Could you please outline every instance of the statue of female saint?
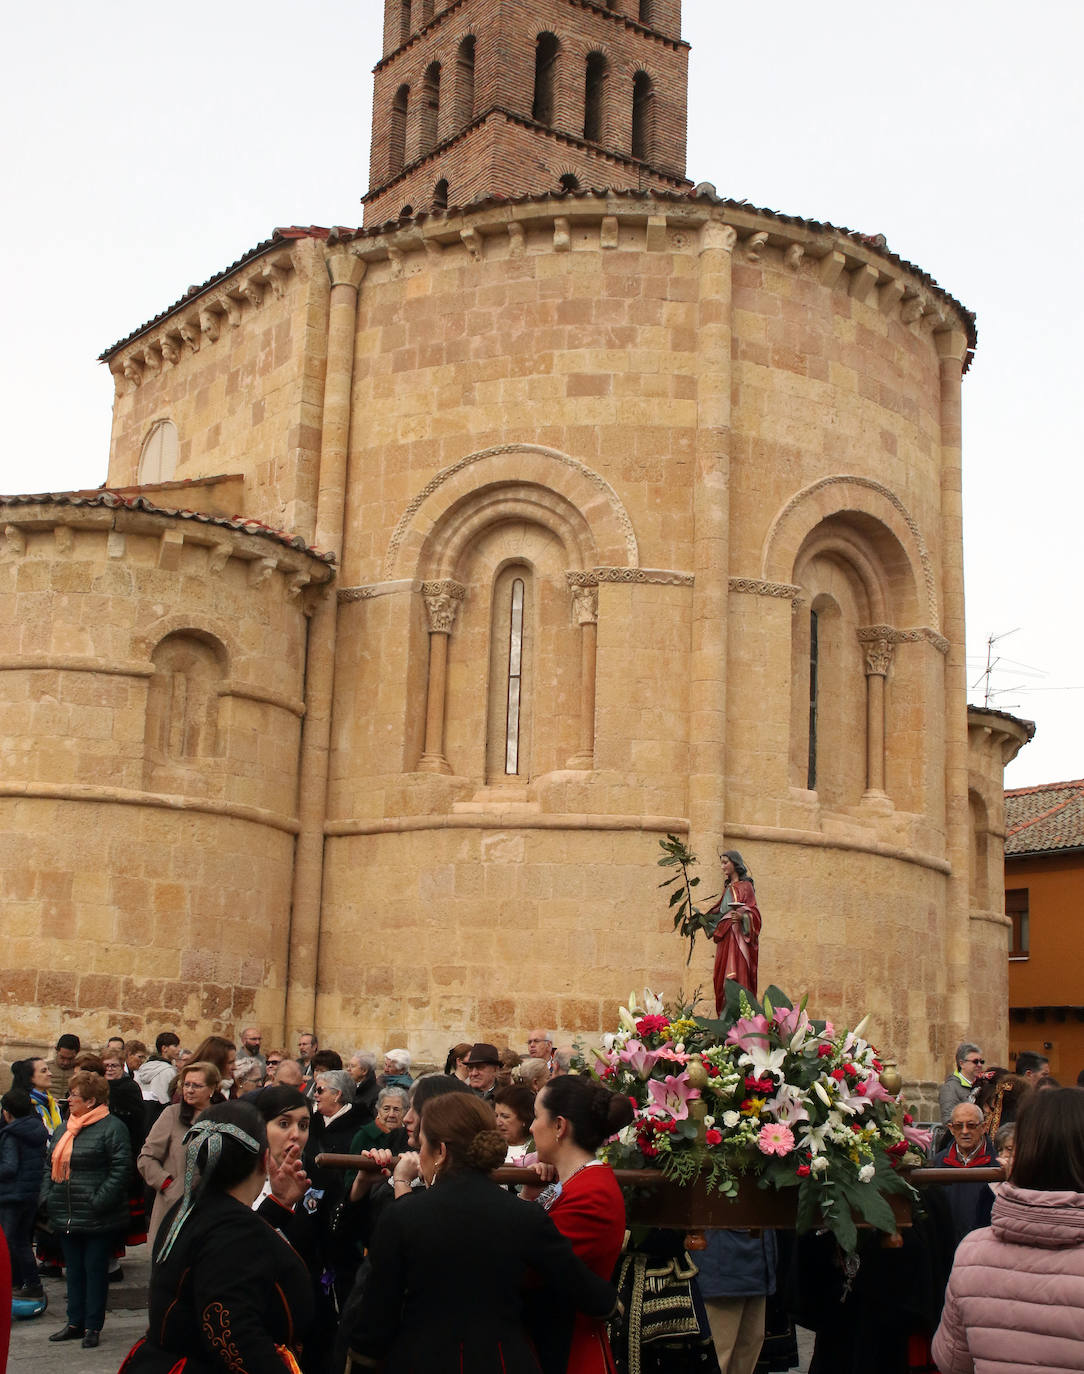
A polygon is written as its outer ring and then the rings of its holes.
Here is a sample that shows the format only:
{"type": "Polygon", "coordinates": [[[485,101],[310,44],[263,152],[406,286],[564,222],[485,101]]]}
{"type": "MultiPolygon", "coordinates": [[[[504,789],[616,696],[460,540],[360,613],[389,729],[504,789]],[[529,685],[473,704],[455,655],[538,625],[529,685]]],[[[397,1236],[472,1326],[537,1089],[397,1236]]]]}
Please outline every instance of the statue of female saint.
{"type": "Polygon", "coordinates": [[[717,914],[718,919],[710,934],[717,945],[713,977],[716,1000],[716,1014],[721,1015],[725,1002],[725,983],[728,978],[734,980],[755,996],[757,987],[759,934],[762,926],[762,918],[757,905],[753,881],[738,851],[725,851],[720,854],[724,878],[724,887],[719,901],[704,914],[709,917],[717,914]]]}

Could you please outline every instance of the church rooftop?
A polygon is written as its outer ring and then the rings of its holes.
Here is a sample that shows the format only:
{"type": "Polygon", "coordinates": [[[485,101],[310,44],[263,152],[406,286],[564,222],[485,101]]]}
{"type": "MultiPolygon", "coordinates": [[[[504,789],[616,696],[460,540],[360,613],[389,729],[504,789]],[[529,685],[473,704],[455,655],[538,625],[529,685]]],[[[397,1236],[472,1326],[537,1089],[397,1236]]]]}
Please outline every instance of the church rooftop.
{"type": "Polygon", "coordinates": [[[1070,850],[1084,849],[1084,779],[1079,779],[1005,791],[1006,835],[1004,855],[1008,858],[1070,850]]]}

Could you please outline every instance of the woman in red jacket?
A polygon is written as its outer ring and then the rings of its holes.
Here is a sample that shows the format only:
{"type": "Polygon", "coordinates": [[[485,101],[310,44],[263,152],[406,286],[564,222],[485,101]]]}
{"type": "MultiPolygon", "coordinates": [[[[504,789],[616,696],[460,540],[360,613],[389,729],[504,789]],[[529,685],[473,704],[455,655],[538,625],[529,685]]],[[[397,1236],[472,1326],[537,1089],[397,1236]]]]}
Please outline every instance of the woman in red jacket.
{"type": "Polygon", "coordinates": [[[971,1231],[957,1249],[940,1325],[933,1341],[933,1355],[942,1374],[1019,1374],[1041,1368],[1047,1371],[1084,1369],[1084,1090],[1077,1087],[1030,1093],[1017,1119],[1015,1147],[1009,1181],[1002,1185],[993,1207],[990,1227],[971,1231]]]}
{"type": "MultiPolygon", "coordinates": [[[[620,1254],[626,1226],[624,1200],[611,1169],[594,1157],[601,1144],[633,1120],[633,1109],[630,1101],[584,1078],[562,1075],[551,1080],[537,1095],[532,1134],[540,1161],[555,1166],[558,1181],[546,1188],[538,1199],[581,1260],[600,1277],[609,1281],[620,1254]]],[[[604,1322],[580,1313],[575,1316],[567,1365],[568,1374],[613,1374],[615,1366],[604,1322]]]]}

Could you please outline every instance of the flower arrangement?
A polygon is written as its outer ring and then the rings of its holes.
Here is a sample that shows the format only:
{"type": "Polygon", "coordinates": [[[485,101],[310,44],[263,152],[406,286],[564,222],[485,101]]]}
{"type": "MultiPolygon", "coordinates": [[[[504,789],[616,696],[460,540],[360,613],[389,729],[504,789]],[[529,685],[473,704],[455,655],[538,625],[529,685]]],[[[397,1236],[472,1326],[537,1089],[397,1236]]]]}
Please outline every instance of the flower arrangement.
{"type": "Polygon", "coordinates": [[[852,1030],[836,1030],[830,1022],[810,1020],[804,1001],[797,1007],[778,989],[772,986],[759,1002],[736,983],[727,982],[725,1014],[718,1020],[697,1016],[689,1006],[664,1007],[660,998],[645,990],[643,1008],[632,998],[620,1011],[620,1029],[605,1036],[602,1047],[580,1055],[578,1068],[632,1099],[636,1119],[602,1148],[601,1156],[619,1168],[656,1168],[683,1186],[702,1180],[708,1189],[734,1198],[742,1177],[755,1178],[760,1188],[797,1188],[797,1231],[828,1226],[845,1252],[852,1253],[858,1243],[854,1214],[889,1234],[897,1228],[887,1194],[913,1192],[899,1169],[922,1162],[909,1147],[927,1148],[929,1133],[918,1130],[882,1081],[883,1066],[874,1047],[863,1038],[865,1019],[852,1030]]]}

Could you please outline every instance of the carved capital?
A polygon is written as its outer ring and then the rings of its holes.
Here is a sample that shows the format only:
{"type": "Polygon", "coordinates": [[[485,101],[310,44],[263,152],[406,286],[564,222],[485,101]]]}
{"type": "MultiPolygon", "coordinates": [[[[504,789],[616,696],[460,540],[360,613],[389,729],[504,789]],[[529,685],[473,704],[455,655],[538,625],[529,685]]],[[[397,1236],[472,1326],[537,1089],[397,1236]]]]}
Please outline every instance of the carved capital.
{"type": "Polygon", "coordinates": [[[451,633],[459,606],[466,594],[466,588],[452,579],[423,582],[421,589],[429,620],[430,631],[434,633],[451,633]]]}
{"type": "Polygon", "coordinates": [[[572,614],[577,625],[597,624],[598,618],[598,586],[577,585],[570,588],[572,607],[572,614]]]}
{"type": "Polygon", "coordinates": [[[344,285],[359,289],[367,270],[367,263],[355,253],[346,248],[339,247],[326,252],[326,262],[329,280],[332,287],[344,285]]]}
{"type": "Polygon", "coordinates": [[[890,640],[880,639],[866,645],[866,670],[867,676],[887,676],[892,661],[894,646],[890,640]]]}
{"type": "Polygon", "coordinates": [[[726,252],[732,252],[737,242],[737,231],[733,226],[714,220],[708,220],[702,226],[700,232],[700,251],[719,250],[726,252]]]}

